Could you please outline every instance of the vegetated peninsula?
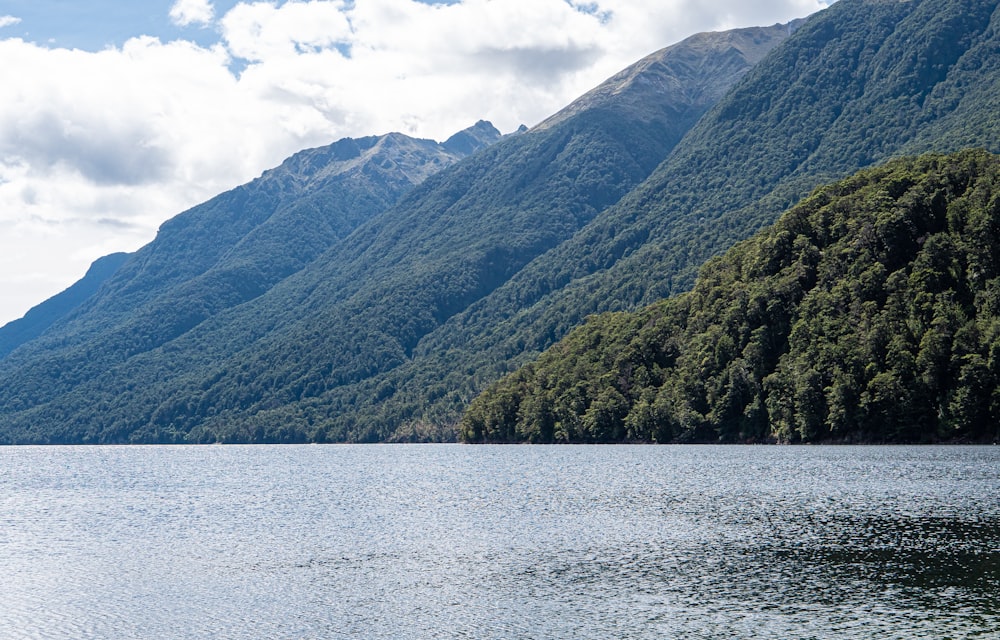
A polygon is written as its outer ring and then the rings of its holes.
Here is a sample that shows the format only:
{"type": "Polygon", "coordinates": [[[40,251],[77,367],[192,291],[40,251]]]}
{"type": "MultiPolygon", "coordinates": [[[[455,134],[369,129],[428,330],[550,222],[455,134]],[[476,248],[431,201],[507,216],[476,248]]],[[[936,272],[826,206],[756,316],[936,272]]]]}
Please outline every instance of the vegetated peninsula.
{"type": "Polygon", "coordinates": [[[1000,158],[978,149],[950,155],[935,154],[893,161],[821,189],[783,215],[777,223],[704,265],[693,290],[637,311],[596,315],[530,364],[491,387],[472,403],[462,422],[462,439],[471,442],[989,442],[1000,440],[1000,158]]]}
{"type": "MultiPolygon", "coordinates": [[[[165,224],[156,240],[127,260],[90,298],[0,361],[0,442],[254,442],[454,440],[463,410],[490,384],[534,359],[596,312],[635,310],[690,289],[703,262],[759,231],[817,187],[903,155],[977,147],[1000,153],[1000,13],[995,0],[841,0],[800,23],[693,36],[635,64],[537,127],[488,145],[355,216],[352,202],[328,191],[322,198],[264,189],[268,180],[230,192],[165,224]],[[340,214],[353,216],[347,225],[334,224],[340,214]]],[[[301,164],[290,184],[307,184],[327,161],[301,164]]],[[[868,430],[855,437],[909,440],[911,432],[884,435],[868,430]]]]}

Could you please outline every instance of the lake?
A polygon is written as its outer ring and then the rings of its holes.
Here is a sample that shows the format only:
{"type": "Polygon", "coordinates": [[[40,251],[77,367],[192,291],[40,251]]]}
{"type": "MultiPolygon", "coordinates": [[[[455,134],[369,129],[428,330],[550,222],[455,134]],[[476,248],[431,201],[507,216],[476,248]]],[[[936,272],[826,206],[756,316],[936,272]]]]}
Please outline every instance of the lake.
{"type": "Polygon", "coordinates": [[[356,446],[0,447],[0,638],[439,639],[779,638],[999,638],[1000,631],[1000,447],[556,446],[364,445],[356,446]]]}

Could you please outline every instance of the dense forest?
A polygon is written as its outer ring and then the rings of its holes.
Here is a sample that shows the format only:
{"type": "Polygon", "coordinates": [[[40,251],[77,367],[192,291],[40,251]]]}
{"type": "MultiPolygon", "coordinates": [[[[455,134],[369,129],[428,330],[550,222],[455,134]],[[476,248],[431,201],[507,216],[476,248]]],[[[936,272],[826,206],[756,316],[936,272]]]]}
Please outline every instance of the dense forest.
{"type": "Polygon", "coordinates": [[[468,442],[986,442],[1000,439],[1000,159],[982,150],[898,160],[822,188],[783,215],[776,224],[705,264],[692,290],[634,313],[609,313],[593,317],[532,363],[493,386],[474,402],[462,420],[461,437],[468,442]]]}

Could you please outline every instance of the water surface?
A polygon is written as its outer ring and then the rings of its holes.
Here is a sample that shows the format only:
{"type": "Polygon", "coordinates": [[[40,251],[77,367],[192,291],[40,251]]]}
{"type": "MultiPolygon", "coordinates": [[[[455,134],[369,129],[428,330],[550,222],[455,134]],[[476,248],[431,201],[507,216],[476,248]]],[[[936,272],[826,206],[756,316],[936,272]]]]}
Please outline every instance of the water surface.
{"type": "Polygon", "coordinates": [[[235,639],[408,638],[997,638],[1000,627],[1000,447],[504,447],[401,445],[397,446],[123,447],[0,447],[0,638],[230,638],[235,639]]]}

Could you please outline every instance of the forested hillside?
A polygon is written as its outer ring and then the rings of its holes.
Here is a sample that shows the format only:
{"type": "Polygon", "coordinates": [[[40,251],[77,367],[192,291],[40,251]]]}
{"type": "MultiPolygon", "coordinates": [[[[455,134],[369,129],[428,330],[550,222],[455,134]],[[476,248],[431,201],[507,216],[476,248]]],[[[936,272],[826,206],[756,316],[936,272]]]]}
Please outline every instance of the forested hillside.
{"type": "Polygon", "coordinates": [[[98,291],[102,285],[116,273],[118,269],[130,256],[125,253],[118,253],[100,258],[93,263],[83,278],[67,289],[29,310],[24,317],[8,323],[0,328],[0,360],[19,346],[39,336],[55,323],[69,314],[98,291]]]}
{"type": "MultiPolygon", "coordinates": [[[[0,360],[0,426],[25,409],[37,410],[27,424],[32,431],[47,434],[53,431],[71,433],[61,413],[47,414],[40,407],[106,374],[115,366],[172,341],[210,317],[255,298],[307,264],[361,224],[395,203],[401,196],[428,177],[473,152],[499,140],[501,134],[489,123],[481,122],[441,144],[396,134],[341,140],[329,146],[302,151],[255,180],[193,208],[164,223],[155,240],[132,255],[115,257],[114,270],[87,278],[0,331],[10,347],[0,360]]],[[[123,379],[87,398],[120,396],[132,385],[123,379]]],[[[85,417],[77,423],[90,432],[96,429],[85,417]]],[[[82,431],[65,439],[72,441],[86,437],[82,431]]]]}
{"type": "MultiPolygon", "coordinates": [[[[997,2],[929,0],[892,3],[863,0],[841,0],[811,18],[748,75],[699,122],[651,177],[567,242],[527,266],[505,286],[424,340],[411,365],[392,374],[417,407],[430,400],[422,390],[441,372],[463,367],[471,380],[490,380],[531,359],[591,313],[636,308],[690,288],[697,268],[709,257],[768,224],[813,188],[899,154],[957,150],[974,145],[1000,152],[1000,121],[996,117],[1000,82],[997,2]]],[[[446,414],[444,401],[434,400],[425,415],[446,414]]]]}
{"type": "MultiPolygon", "coordinates": [[[[155,241],[130,261],[72,322],[55,328],[7,358],[0,374],[0,432],[5,440],[58,442],[375,440],[386,437],[394,427],[355,418],[363,399],[353,395],[352,384],[372,380],[406,362],[426,334],[500,285],[536,256],[559,244],[648,176],[697,120],[766,51],[785,38],[789,29],[780,26],[691,39],[699,45],[690,52],[683,43],[640,63],[641,68],[609,81],[616,90],[584,96],[565,117],[537,130],[511,137],[424,181],[395,206],[323,248],[325,221],[331,210],[354,214],[362,204],[342,196],[320,200],[297,196],[286,215],[272,217],[255,231],[253,243],[237,242],[231,251],[213,251],[215,236],[247,223],[272,193],[286,193],[265,174],[251,199],[243,187],[216,199],[232,205],[212,212],[213,203],[166,223],[155,241]],[[148,297],[150,283],[167,282],[168,295],[148,297]],[[681,75],[670,60],[679,55],[681,75]],[[263,273],[268,286],[255,286],[263,273]]],[[[297,172],[276,174],[290,183],[312,166],[307,156],[285,163],[297,172]]],[[[392,388],[380,385],[375,400],[390,400],[392,388]]],[[[453,436],[454,414],[447,433],[453,436]]]]}
{"type": "MultiPolygon", "coordinates": [[[[442,144],[396,134],[360,139],[343,139],[329,146],[300,152],[252,182],[227,192],[164,223],[154,241],[127,258],[114,256],[114,269],[108,271],[109,258],[99,262],[94,274],[39,307],[49,310],[47,327],[64,319],[52,334],[30,346],[29,354],[51,354],[54,346],[63,347],[69,342],[88,343],[93,351],[95,335],[110,350],[129,345],[120,357],[160,345],[214,314],[256,296],[311,261],[334,242],[397,201],[401,195],[437,171],[458,161],[468,153],[498,141],[500,133],[488,123],[482,122],[442,144]]],[[[22,320],[0,329],[0,335],[12,334],[22,320]]],[[[30,355],[4,364],[13,368],[30,355]]],[[[19,345],[12,338],[10,350],[19,345]]],[[[73,369],[71,360],[62,367],[73,369]]]]}
{"type": "Polygon", "coordinates": [[[982,150],[893,161],[819,190],[784,215],[776,224],[705,264],[693,290],[635,312],[596,315],[532,363],[490,388],[474,402],[462,421],[462,438],[472,442],[824,442],[910,442],[995,441],[1000,438],[1000,159],[982,150]]]}

